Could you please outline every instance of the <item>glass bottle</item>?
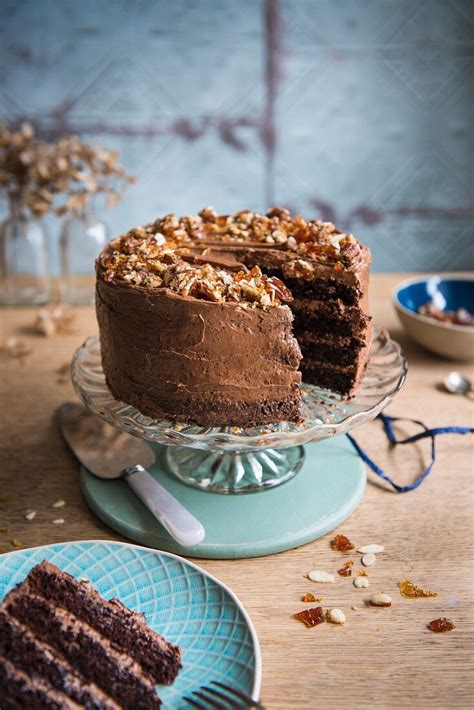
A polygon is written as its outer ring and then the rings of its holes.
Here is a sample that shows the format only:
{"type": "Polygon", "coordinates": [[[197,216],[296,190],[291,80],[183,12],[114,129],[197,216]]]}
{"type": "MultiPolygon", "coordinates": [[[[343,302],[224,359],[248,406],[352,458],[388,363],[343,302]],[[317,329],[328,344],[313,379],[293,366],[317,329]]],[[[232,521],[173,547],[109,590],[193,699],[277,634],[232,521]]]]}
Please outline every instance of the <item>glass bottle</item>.
{"type": "Polygon", "coordinates": [[[20,195],[9,195],[9,213],[7,217],[0,225],[0,305],[43,305],[48,302],[50,295],[50,285],[49,264],[46,235],[44,227],[40,219],[34,217],[22,202],[20,195]]]}
{"type": "Polygon", "coordinates": [[[100,252],[107,242],[109,231],[107,226],[86,208],[75,211],[65,219],[61,232],[60,237],[61,282],[60,286],[62,302],[73,305],[91,305],[94,301],[95,279],[95,261],[100,252]]]}

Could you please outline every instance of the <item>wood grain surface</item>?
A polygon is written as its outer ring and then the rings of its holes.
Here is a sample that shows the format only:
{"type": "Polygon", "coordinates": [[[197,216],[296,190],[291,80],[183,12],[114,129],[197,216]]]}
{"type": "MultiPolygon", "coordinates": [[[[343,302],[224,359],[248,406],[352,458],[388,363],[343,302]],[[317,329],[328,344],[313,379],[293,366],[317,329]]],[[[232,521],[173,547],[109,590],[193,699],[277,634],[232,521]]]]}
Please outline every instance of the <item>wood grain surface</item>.
{"type": "MultiPolygon", "coordinates": [[[[237,561],[202,560],[197,562],[232,588],[249,611],[260,640],[263,657],[262,701],[271,709],[302,708],[464,708],[473,707],[473,541],[474,467],[472,437],[450,436],[438,437],[438,457],[432,474],[416,492],[396,494],[370,476],[365,497],[358,510],[339,529],[359,545],[378,541],[386,548],[369,571],[370,590],[355,590],[351,580],[336,576],[334,585],[317,585],[304,577],[310,569],[322,569],[333,573],[349,558],[360,568],[359,556],[333,552],[330,546],[331,535],[300,548],[269,557],[237,561]],[[300,598],[308,590],[323,598],[323,607],[342,607],[348,620],[344,626],[325,624],[309,630],[291,616],[307,606],[300,598]],[[413,600],[401,598],[396,585],[404,577],[439,593],[436,598],[413,600]],[[389,610],[364,606],[369,591],[390,593],[394,604],[389,610]],[[436,635],[425,628],[429,621],[443,615],[455,620],[456,630],[436,635]]],[[[61,440],[55,421],[55,409],[65,400],[74,396],[71,384],[57,373],[85,337],[97,331],[93,308],[78,308],[73,333],[48,338],[33,334],[34,309],[11,309],[0,311],[3,338],[17,336],[34,348],[24,362],[1,357],[0,549],[3,553],[15,549],[11,541],[16,538],[26,547],[69,540],[92,539],[121,539],[91,514],[79,492],[78,465],[61,440]],[[60,511],[50,507],[59,498],[67,503],[60,511]],[[24,516],[28,508],[38,511],[31,523],[24,516]],[[51,524],[57,517],[64,517],[64,525],[51,524]]],[[[409,360],[409,374],[405,387],[388,410],[391,414],[422,419],[428,426],[473,425],[473,405],[467,398],[451,396],[438,387],[450,369],[460,369],[473,377],[472,367],[439,360],[409,341],[402,331],[391,304],[391,288],[404,275],[377,275],[372,278],[372,306],[375,322],[387,327],[404,348],[409,360]]],[[[356,437],[376,459],[403,483],[414,479],[428,455],[427,443],[389,451],[377,422],[357,429],[356,437]]]]}

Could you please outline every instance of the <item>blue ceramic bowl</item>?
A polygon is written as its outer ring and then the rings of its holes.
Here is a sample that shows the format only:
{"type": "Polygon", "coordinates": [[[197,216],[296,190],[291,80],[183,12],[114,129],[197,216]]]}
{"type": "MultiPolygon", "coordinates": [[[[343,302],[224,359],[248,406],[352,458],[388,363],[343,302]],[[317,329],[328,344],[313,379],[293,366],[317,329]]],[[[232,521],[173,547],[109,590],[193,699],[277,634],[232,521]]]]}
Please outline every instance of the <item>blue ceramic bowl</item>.
{"type": "Polygon", "coordinates": [[[401,322],[410,336],[420,344],[438,355],[457,360],[474,360],[474,327],[446,324],[427,316],[421,315],[417,312],[419,307],[433,300],[440,309],[454,311],[463,308],[474,314],[474,276],[444,277],[432,276],[415,278],[398,284],[394,291],[393,297],[396,310],[401,322]]]}

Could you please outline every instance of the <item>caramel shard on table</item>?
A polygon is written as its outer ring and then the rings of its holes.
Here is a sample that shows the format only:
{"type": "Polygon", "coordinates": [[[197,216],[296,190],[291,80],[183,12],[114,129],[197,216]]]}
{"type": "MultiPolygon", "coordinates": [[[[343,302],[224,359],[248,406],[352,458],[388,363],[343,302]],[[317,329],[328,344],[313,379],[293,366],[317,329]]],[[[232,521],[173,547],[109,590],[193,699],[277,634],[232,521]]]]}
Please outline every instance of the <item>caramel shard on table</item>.
{"type": "Polygon", "coordinates": [[[315,607],[308,609],[306,609],[293,615],[295,619],[302,621],[306,626],[310,628],[318,625],[325,622],[325,617],[323,612],[322,607],[315,607]]]}
{"type": "Polygon", "coordinates": [[[438,593],[428,590],[424,590],[405,578],[398,583],[400,592],[403,597],[410,598],[421,598],[436,597],[438,593]]]}
{"type": "Polygon", "coordinates": [[[353,561],[346,561],[343,566],[343,567],[338,570],[338,574],[343,577],[348,577],[352,575],[352,571],[353,561]]]}
{"type": "Polygon", "coordinates": [[[343,535],[337,534],[330,544],[333,550],[344,552],[353,550],[355,547],[347,537],[343,535]]]}
{"type": "Polygon", "coordinates": [[[442,617],[431,621],[428,625],[429,629],[434,632],[444,632],[452,630],[456,628],[453,621],[444,617],[442,617]]]}
{"type": "Polygon", "coordinates": [[[313,593],[309,592],[302,597],[302,601],[307,602],[321,602],[321,598],[317,598],[313,593]]]}

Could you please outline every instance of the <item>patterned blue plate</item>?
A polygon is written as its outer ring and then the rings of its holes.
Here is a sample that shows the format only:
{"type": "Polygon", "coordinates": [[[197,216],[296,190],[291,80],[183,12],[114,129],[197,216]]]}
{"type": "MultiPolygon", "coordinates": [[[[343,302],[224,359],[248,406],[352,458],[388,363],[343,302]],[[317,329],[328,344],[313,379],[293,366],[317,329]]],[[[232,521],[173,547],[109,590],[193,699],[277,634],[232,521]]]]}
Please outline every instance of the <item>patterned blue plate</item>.
{"type": "Polygon", "coordinates": [[[192,563],[175,555],[124,543],[104,541],[82,541],[57,544],[12,552],[0,556],[0,601],[13,586],[22,581],[33,566],[46,559],[75,576],[88,578],[96,589],[106,598],[116,597],[132,609],[144,613],[150,626],[181,647],[184,666],[172,687],[159,686],[158,691],[166,710],[190,707],[181,698],[213,680],[221,681],[258,699],[261,677],[261,660],[258,640],[251,621],[239,600],[225,585],[192,563]]]}

